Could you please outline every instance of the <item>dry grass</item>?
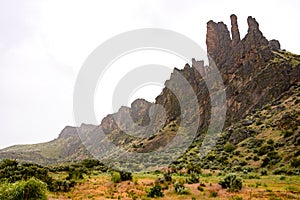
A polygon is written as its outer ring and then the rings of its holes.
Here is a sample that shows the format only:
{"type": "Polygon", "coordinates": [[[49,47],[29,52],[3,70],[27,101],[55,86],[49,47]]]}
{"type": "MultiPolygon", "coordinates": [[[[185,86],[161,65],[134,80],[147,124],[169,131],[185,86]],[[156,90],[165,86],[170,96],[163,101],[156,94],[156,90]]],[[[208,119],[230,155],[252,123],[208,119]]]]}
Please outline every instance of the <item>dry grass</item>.
{"type": "MultiPolygon", "coordinates": [[[[280,176],[264,176],[259,179],[243,180],[243,188],[240,192],[236,193],[229,192],[224,189],[222,189],[218,183],[221,177],[214,175],[213,176],[200,178],[201,182],[205,183],[204,191],[199,191],[197,188],[200,184],[184,184],[189,189],[190,193],[189,195],[177,195],[174,191],[173,184],[170,184],[167,189],[163,190],[165,196],[159,199],[166,200],[204,199],[252,199],[300,199],[300,176],[287,176],[285,180],[280,180],[280,176]],[[217,197],[210,197],[211,192],[217,192],[217,197]]],[[[154,187],[155,179],[162,175],[144,174],[134,174],[134,178],[133,181],[126,181],[119,183],[113,183],[110,178],[110,174],[101,174],[92,176],[79,184],[70,192],[66,193],[53,193],[49,194],[50,199],[54,200],[55,199],[79,199],[122,199],[126,200],[135,199],[151,199],[146,196],[148,188],[154,187]]],[[[186,178],[182,176],[173,176],[173,181],[181,181],[186,178]]],[[[166,186],[164,183],[162,187],[166,186]]]]}

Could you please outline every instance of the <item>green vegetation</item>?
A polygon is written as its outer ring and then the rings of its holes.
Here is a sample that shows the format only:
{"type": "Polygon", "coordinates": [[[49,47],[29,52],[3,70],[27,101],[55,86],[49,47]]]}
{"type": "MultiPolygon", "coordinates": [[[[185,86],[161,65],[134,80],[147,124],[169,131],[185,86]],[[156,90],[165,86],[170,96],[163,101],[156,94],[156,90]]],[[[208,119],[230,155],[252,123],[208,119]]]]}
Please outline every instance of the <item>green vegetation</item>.
{"type": "Polygon", "coordinates": [[[229,153],[230,152],[234,151],[236,148],[236,146],[230,143],[226,143],[224,147],[224,151],[229,153]]]}
{"type": "Polygon", "coordinates": [[[185,195],[190,193],[188,189],[184,186],[182,182],[175,182],[174,185],[175,192],[180,195],[185,195]]]}
{"type": "Polygon", "coordinates": [[[157,185],[155,186],[149,189],[151,190],[147,193],[147,197],[153,197],[151,198],[158,197],[163,197],[164,195],[162,191],[162,189],[160,185],[157,185]]]}
{"type": "Polygon", "coordinates": [[[121,171],[120,174],[121,181],[133,180],[132,179],[132,173],[123,171],[121,171]]]}
{"type": "Polygon", "coordinates": [[[193,174],[192,172],[188,178],[187,178],[186,182],[189,184],[199,183],[199,178],[201,177],[197,174],[193,172],[193,174]]]}
{"type": "Polygon", "coordinates": [[[168,171],[169,172],[164,173],[164,177],[165,181],[170,182],[172,181],[172,173],[168,171]]]}
{"type": "Polygon", "coordinates": [[[14,183],[9,183],[7,182],[0,184],[0,200],[46,200],[47,198],[46,194],[47,190],[47,185],[41,181],[35,178],[30,178],[29,180],[25,181],[18,181],[14,183]]]}
{"type": "Polygon", "coordinates": [[[113,172],[111,176],[111,178],[112,182],[117,183],[121,182],[121,176],[119,172],[113,172]]]}
{"type": "Polygon", "coordinates": [[[236,192],[242,189],[242,178],[236,176],[238,175],[234,174],[230,174],[228,175],[218,183],[223,187],[221,188],[229,189],[227,190],[232,191],[236,192]]]}
{"type": "Polygon", "coordinates": [[[213,198],[218,196],[218,193],[216,191],[212,191],[209,195],[209,197],[213,198]]]}

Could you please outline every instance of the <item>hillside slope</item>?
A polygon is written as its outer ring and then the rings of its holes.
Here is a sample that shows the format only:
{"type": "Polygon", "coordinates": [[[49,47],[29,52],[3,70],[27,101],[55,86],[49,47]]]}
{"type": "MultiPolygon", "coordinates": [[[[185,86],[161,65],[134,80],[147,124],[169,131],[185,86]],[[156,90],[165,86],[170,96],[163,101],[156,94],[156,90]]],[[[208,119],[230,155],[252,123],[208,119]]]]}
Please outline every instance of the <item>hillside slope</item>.
{"type": "Polygon", "coordinates": [[[208,155],[200,159],[201,155],[198,154],[201,145],[197,142],[194,143],[186,154],[182,158],[178,160],[175,166],[178,168],[192,166],[199,166],[206,169],[226,169],[230,171],[247,171],[258,170],[262,168],[267,168],[277,174],[284,173],[300,175],[300,83],[292,87],[275,100],[267,104],[262,108],[254,111],[238,122],[230,126],[222,133],[216,146],[208,155]]]}

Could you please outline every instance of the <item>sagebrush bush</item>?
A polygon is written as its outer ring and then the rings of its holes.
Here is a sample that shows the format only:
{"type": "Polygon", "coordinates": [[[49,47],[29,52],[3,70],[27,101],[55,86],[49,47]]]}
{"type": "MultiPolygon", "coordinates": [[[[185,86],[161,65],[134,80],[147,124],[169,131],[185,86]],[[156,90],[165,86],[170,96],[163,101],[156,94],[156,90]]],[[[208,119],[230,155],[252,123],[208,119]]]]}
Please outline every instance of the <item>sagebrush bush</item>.
{"type": "Polygon", "coordinates": [[[47,185],[41,181],[33,177],[34,178],[31,178],[27,181],[18,181],[14,183],[2,183],[0,186],[0,200],[46,200],[47,198],[46,191],[47,193],[47,185]]]}
{"type": "Polygon", "coordinates": [[[238,175],[234,174],[228,174],[225,178],[220,181],[219,184],[223,187],[221,188],[228,189],[230,191],[236,191],[234,192],[241,190],[242,188],[242,178],[236,176],[238,175]]]}
{"type": "Polygon", "coordinates": [[[132,173],[123,171],[121,171],[120,174],[121,181],[133,180],[132,179],[132,173]]]}
{"type": "Polygon", "coordinates": [[[77,180],[85,178],[83,176],[84,173],[87,173],[87,169],[82,167],[80,168],[71,168],[69,172],[68,177],[65,179],[69,180],[73,180],[71,179],[77,180]]]}
{"type": "Polygon", "coordinates": [[[64,170],[68,170],[69,174],[67,178],[68,180],[56,180],[49,175],[49,168],[41,166],[37,164],[27,163],[23,163],[21,164],[14,160],[9,160],[7,159],[0,162],[0,182],[14,183],[22,180],[26,181],[33,177],[47,184],[48,190],[52,192],[63,191],[69,191],[71,187],[75,187],[75,181],[72,179],[77,176],[78,177],[82,177],[82,173],[86,173],[85,168],[76,168],[76,172],[78,169],[80,173],[74,172],[75,167],[64,167],[60,166],[56,168],[51,168],[52,172],[64,170]]]}
{"type": "Polygon", "coordinates": [[[294,158],[291,162],[290,166],[291,164],[291,168],[292,167],[296,168],[300,166],[300,159],[294,158]]]}
{"type": "Polygon", "coordinates": [[[267,175],[267,171],[264,167],[263,170],[262,168],[260,172],[262,176],[266,176],[267,175]]]}
{"type": "Polygon", "coordinates": [[[234,151],[236,148],[236,146],[230,143],[226,143],[224,146],[224,151],[229,153],[230,152],[234,151]]]}
{"type": "Polygon", "coordinates": [[[114,172],[111,174],[111,178],[112,182],[117,183],[121,182],[121,176],[119,172],[114,172]]]}
{"type": "Polygon", "coordinates": [[[187,183],[190,184],[199,183],[199,180],[200,176],[199,175],[195,173],[191,173],[190,175],[186,180],[187,183]]]}
{"type": "Polygon", "coordinates": [[[213,198],[211,197],[217,197],[218,195],[219,194],[215,191],[212,191],[209,195],[209,197],[213,198]]]}
{"type": "Polygon", "coordinates": [[[175,182],[174,184],[174,188],[176,193],[181,195],[188,194],[189,194],[189,190],[182,184],[184,183],[179,182],[175,182]]]}
{"type": "Polygon", "coordinates": [[[168,172],[166,173],[164,173],[164,177],[165,181],[170,182],[172,182],[172,173],[168,172]]]}
{"type": "Polygon", "coordinates": [[[147,197],[152,197],[150,198],[159,197],[163,197],[164,195],[162,191],[162,189],[160,185],[157,185],[155,186],[149,189],[151,190],[147,193],[147,197]]]}

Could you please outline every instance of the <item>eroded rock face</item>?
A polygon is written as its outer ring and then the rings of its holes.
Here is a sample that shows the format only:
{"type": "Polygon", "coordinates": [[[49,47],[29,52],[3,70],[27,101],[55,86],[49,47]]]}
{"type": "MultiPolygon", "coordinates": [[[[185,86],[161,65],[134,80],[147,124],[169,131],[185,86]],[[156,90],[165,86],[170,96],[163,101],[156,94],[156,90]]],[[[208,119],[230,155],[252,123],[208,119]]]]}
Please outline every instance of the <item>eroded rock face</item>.
{"type": "Polygon", "coordinates": [[[226,25],[222,22],[216,23],[210,20],[207,24],[207,33],[206,37],[207,51],[210,57],[210,64],[213,59],[216,63],[220,64],[226,61],[226,58],[228,54],[228,52],[231,52],[232,42],[230,36],[230,34],[226,25]]]}
{"type": "Polygon", "coordinates": [[[250,15],[247,19],[248,27],[248,33],[252,31],[259,31],[259,25],[255,18],[254,18],[251,16],[250,15]]]}
{"type": "Polygon", "coordinates": [[[233,14],[233,15],[230,16],[231,22],[231,27],[232,41],[232,45],[233,47],[237,45],[240,41],[240,34],[237,21],[237,16],[233,14]]]}
{"type": "Polygon", "coordinates": [[[247,20],[248,26],[248,32],[244,39],[244,46],[246,50],[255,49],[259,48],[263,46],[267,46],[268,45],[268,41],[263,35],[259,28],[259,25],[255,18],[249,16],[247,20]]]}
{"type": "Polygon", "coordinates": [[[270,39],[269,44],[272,50],[277,51],[281,49],[281,46],[279,41],[274,39],[272,40],[271,41],[270,39]]]}

